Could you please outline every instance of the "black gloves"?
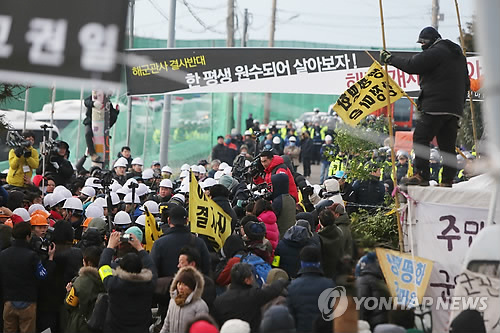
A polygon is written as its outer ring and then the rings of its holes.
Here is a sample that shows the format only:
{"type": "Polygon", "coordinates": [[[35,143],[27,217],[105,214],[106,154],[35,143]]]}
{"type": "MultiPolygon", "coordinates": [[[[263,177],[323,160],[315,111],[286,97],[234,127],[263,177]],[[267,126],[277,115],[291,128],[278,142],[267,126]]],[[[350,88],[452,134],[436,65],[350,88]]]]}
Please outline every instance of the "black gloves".
{"type": "Polygon", "coordinates": [[[392,55],[389,51],[385,50],[381,50],[383,51],[380,51],[380,59],[381,63],[385,64],[389,64],[391,59],[392,55]]]}
{"type": "Polygon", "coordinates": [[[32,154],[31,150],[26,150],[28,151],[24,151],[24,156],[25,158],[29,158],[33,155],[32,154]]]}
{"type": "Polygon", "coordinates": [[[23,155],[24,151],[24,148],[22,147],[16,147],[14,151],[16,156],[19,158],[23,155]]]}

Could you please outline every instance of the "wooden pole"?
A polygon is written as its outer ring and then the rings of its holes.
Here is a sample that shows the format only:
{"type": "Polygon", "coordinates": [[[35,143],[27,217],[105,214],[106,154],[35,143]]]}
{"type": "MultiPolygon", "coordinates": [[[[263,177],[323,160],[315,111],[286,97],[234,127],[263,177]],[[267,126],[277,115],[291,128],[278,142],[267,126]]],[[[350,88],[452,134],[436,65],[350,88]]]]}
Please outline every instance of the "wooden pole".
{"type": "MultiPolygon", "coordinates": [[[[470,108],[472,125],[473,133],[473,138],[477,156],[479,157],[479,154],[477,153],[478,149],[478,144],[476,128],[475,115],[474,105],[472,96],[472,92],[471,90],[469,96],[470,108]]],[[[464,56],[466,57],[466,53],[467,49],[466,48],[462,30],[458,4],[458,0],[455,0],[455,5],[457,16],[459,30],[460,36],[460,40],[463,51],[464,56]]]]}
{"type": "MultiPolygon", "coordinates": [[[[388,69],[388,65],[385,63],[385,77],[387,89],[386,88],[385,92],[387,103],[388,116],[389,126],[389,132],[391,153],[392,171],[393,180],[395,189],[397,186],[397,176],[395,162],[394,139],[393,126],[391,104],[390,100],[389,87],[388,69]]],[[[403,241],[402,228],[400,222],[400,214],[399,210],[400,206],[398,194],[395,194],[395,203],[397,224],[398,228],[399,244],[399,249],[402,253],[404,248],[403,241]]],[[[379,0],[380,15],[383,47],[383,50],[386,50],[385,31],[384,26],[384,22],[382,0],[379,0]]]]}

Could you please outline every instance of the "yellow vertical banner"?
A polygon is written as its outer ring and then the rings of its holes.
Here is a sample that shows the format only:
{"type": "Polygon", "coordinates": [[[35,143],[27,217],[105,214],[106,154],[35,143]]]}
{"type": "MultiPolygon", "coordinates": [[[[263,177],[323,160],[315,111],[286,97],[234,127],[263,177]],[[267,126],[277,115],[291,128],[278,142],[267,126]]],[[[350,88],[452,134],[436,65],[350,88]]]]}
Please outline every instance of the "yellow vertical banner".
{"type": "Polygon", "coordinates": [[[150,253],[153,246],[153,244],[163,233],[162,231],[159,227],[154,217],[149,211],[145,205],[144,207],[146,216],[145,227],[145,242],[146,240],[145,250],[150,253]]]}
{"type": "MultiPolygon", "coordinates": [[[[354,127],[363,119],[370,114],[383,107],[387,106],[386,87],[387,85],[385,76],[386,74],[379,63],[374,61],[365,76],[348,88],[338,99],[333,109],[342,119],[348,125],[354,127]]],[[[393,81],[391,77],[388,77],[389,83],[389,90],[390,102],[393,103],[404,96],[404,91],[397,83],[393,81]]]]}
{"type": "Polygon", "coordinates": [[[231,217],[216,203],[210,198],[206,196],[203,190],[199,185],[197,179],[191,171],[190,175],[189,208],[189,220],[191,232],[207,236],[207,237],[213,245],[214,249],[218,250],[222,247],[225,241],[231,234],[231,217]]]}
{"type": "Polygon", "coordinates": [[[392,297],[396,300],[397,304],[407,307],[414,307],[420,304],[427,288],[434,263],[430,260],[397,251],[380,248],[376,248],[376,253],[379,263],[392,297]]]}

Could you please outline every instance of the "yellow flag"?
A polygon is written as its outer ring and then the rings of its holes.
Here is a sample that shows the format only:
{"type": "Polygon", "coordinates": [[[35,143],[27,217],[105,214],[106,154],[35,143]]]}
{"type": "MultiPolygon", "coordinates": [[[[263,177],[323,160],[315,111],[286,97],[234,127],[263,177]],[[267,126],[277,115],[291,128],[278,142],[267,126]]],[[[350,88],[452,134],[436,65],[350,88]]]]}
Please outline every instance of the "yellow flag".
{"type": "Polygon", "coordinates": [[[392,297],[400,305],[407,307],[414,307],[420,304],[427,288],[432,270],[433,264],[431,260],[392,250],[380,248],[376,248],[376,253],[379,263],[392,297]]]}
{"type": "MultiPolygon", "coordinates": [[[[386,88],[386,74],[379,63],[375,61],[370,67],[366,75],[361,79],[346,90],[339,98],[333,108],[333,109],[342,119],[348,125],[354,127],[364,118],[375,111],[387,105],[386,88]]],[[[389,77],[389,90],[390,102],[393,103],[404,96],[402,88],[389,77]]]]}
{"type": "Polygon", "coordinates": [[[207,236],[216,251],[221,248],[225,241],[231,234],[231,217],[216,203],[205,195],[203,190],[199,185],[193,173],[191,171],[189,198],[189,220],[191,232],[207,236]]]}
{"type": "Polygon", "coordinates": [[[154,217],[144,205],[144,207],[146,216],[145,231],[145,239],[146,241],[145,250],[150,253],[153,246],[153,244],[163,233],[163,232],[159,227],[154,217]]]}

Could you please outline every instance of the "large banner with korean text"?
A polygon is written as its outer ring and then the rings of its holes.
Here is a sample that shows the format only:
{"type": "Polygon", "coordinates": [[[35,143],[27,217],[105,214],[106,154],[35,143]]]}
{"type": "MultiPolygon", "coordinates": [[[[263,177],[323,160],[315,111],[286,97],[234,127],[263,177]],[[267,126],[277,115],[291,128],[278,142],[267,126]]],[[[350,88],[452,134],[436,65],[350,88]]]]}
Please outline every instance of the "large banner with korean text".
{"type": "MultiPolygon", "coordinates": [[[[484,190],[448,189],[433,187],[427,188],[413,187],[408,191],[411,198],[408,220],[404,227],[404,233],[409,236],[405,241],[406,250],[413,248],[414,255],[431,260],[434,264],[428,287],[425,296],[432,297],[435,301],[439,298],[447,302],[451,302],[463,271],[463,267],[465,256],[478,234],[485,226],[487,219],[490,193],[484,190]]],[[[450,321],[450,311],[432,307],[433,332],[447,332],[450,321]]]]}
{"type": "MultiPolygon", "coordinates": [[[[188,48],[184,49],[138,49],[126,50],[130,67],[127,67],[127,79],[128,95],[143,95],[169,93],[181,94],[186,93],[243,92],[298,93],[324,94],[339,95],[352,85],[364,77],[373,61],[365,51],[356,50],[263,48],[209,48],[203,49],[188,48]]],[[[419,90],[418,75],[410,75],[390,66],[388,72],[391,77],[400,87],[415,97],[419,90]]],[[[481,71],[479,57],[468,57],[469,73],[473,78],[477,78],[481,71]]],[[[399,55],[412,56],[413,52],[392,52],[399,55]]],[[[369,51],[372,56],[378,60],[378,51],[369,51]]]]}

